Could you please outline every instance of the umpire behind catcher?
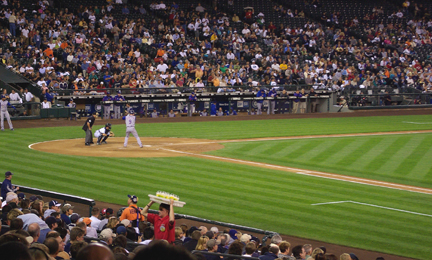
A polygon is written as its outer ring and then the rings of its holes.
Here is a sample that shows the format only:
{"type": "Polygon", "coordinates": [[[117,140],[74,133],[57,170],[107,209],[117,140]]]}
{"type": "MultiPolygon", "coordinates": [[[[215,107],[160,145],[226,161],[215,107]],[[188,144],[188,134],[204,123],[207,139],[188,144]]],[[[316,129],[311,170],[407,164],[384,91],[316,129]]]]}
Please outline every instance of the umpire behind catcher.
{"type": "Polygon", "coordinates": [[[87,119],[83,127],[82,128],[86,133],[85,141],[85,145],[88,146],[89,146],[94,143],[93,141],[93,137],[92,132],[91,130],[93,125],[95,121],[96,112],[93,112],[91,116],[88,118],[87,119]]]}

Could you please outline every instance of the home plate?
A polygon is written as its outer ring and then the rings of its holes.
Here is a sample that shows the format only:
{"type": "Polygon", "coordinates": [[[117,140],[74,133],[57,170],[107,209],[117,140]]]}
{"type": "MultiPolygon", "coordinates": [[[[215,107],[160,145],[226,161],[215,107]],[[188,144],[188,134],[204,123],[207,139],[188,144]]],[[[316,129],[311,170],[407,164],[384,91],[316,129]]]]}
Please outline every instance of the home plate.
{"type": "Polygon", "coordinates": [[[143,145],[143,147],[151,147],[151,145],[143,145]]]}

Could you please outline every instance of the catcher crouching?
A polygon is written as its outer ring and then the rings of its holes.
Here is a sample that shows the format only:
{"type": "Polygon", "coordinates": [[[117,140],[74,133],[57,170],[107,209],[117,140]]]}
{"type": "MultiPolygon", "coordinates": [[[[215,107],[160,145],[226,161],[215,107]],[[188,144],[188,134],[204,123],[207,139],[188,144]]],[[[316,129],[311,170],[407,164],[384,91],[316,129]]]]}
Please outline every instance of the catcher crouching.
{"type": "Polygon", "coordinates": [[[106,144],[107,144],[106,140],[107,140],[109,136],[114,137],[114,132],[111,131],[111,125],[112,124],[108,123],[104,127],[98,130],[94,133],[94,137],[97,138],[97,145],[101,145],[101,143],[106,144]]]}

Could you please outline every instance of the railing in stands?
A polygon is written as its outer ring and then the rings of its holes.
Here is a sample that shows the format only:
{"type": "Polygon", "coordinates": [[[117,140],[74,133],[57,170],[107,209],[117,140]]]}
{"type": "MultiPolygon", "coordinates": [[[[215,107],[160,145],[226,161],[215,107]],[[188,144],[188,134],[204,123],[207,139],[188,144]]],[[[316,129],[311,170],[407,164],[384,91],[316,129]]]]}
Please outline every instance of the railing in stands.
{"type": "Polygon", "coordinates": [[[68,202],[72,202],[87,205],[89,206],[89,216],[91,216],[91,212],[94,205],[95,207],[95,201],[92,199],[61,193],[45,190],[29,187],[19,185],[19,192],[22,192],[37,195],[45,196],[56,199],[65,201],[64,202],[64,203],[68,202]]]}
{"type": "Polygon", "coordinates": [[[383,93],[379,94],[359,94],[349,95],[347,100],[349,109],[353,110],[376,109],[388,109],[411,108],[425,108],[432,107],[431,100],[432,93],[400,93],[396,94],[390,93],[383,93]]]}
{"type": "MultiPolygon", "coordinates": [[[[276,234],[277,234],[277,232],[259,229],[240,225],[218,221],[201,218],[194,216],[182,214],[179,214],[175,213],[175,219],[185,219],[200,222],[209,224],[213,225],[217,225],[227,227],[233,229],[239,230],[256,233],[265,235],[262,240],[262,244],[265,245],[266,240],[276,234]]],[[[123,211],[126,207],[121,207],[117,212],[117,216],[120,217],[123,211]]],[[[159,213],[159,211],[150,209],[148,212],[150,213],[157,214],[159,213]]],[[[140,209],[143,210],[142,206],[140,209]]]]}
{"type": "Polygon", "coordinates": [[[244,257],[237,255],[230,254],[218,253],[214,253],[206,251],[193,250],[192,253],[193,254],[198,254],[200,253],[204,255],[222,256],[225,259],[243,259],[258,260],[261,258],[253,257],[244,257]],[[224,257],[229,257],[227,258],[224,257]]]}
{"type": "MultiPolygon", "coordinates": [[[[270,85],[250,86],[246,85],[238,86],[222,86],[214,87],[216,86],[198,87],[159,87],[133,88],[103,88],[99,89],[95,88],[91,89],[81,89],[77,90],[67,89],[53,89],[58,94],[57,99],[63,96],[77,96],[105,94],[106,91],[110,91],[111,94],[116,94],[118,90],[123,94],[150,94],[174,92],[190,93],[194,91],[199,92],[212,92],[216,93],[220,89],[227,89],[222,92],[234,92],[238,91],[242,92],[244,91],[253,89],[254,90],[258,87],[262,89],[271,89],[276,87],[280,90],[294,91],[303,89],[308,90],[312,87],[312,85],[302,84],[296,85],[280,85],[274,86],[270,85]]],[[[317,90],[329,90],[326,88],[320,88],[317,90]]]]}

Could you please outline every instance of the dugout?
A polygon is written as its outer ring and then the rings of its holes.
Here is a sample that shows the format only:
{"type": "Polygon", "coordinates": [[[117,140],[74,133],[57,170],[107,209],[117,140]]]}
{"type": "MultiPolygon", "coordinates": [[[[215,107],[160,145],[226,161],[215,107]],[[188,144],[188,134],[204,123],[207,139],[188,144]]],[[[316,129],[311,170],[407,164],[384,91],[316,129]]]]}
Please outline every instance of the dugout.
{"type": "MultiPolygon", "coordinates": [[[[96,111],[102,114],[105,106],[110,105],[110,111],[113,111],[113,106],[120,104],[124,113],[124,106],[128,103],[142,116],[148,116],[151,111],[155,109],[163,116],[167,114],[171,109],[183,115],[194,116],[190,112],[194,106],[197,113],[206,110],[210,114],[211,103],[216,104],[216,109],[222,107],[223,111],[235,110],[240,113],[247,113],[257,109],[257,102],[263,101],[263,113],[266,112],[271,102],[275,101],[275,113],[291,113],[294,99],[294,89],[286,92],[288,96],[268,97],[256,97],[257,92],[246,89],[240,89],[230,92],[209,92],[201,89],[199,93],[196,93],[196,101],[189,101],[190,93],[183,93],[176,90],[166,93],[160,93],[153,91],[155,93],[142,93],[135,90],[123,95],[127,101],[102,101],[106,91],[111,90],[111,94],[117,89],[107,89],[102,92],[79,94],[61,93],[55,98],[60,101],[67,101],[72,98],[77,105],[77,112],[82,113],[89,113],[96,111]]],[[[312,102],[317,102],[317,112],[329,112],[336,93],[326,90],[316,90],[317,96],[300,98],[306,102],[306,112],[310,112],[312,102]]],[[[282,89],[279,89],[278,94],[282,94],[282,89]]]]}

